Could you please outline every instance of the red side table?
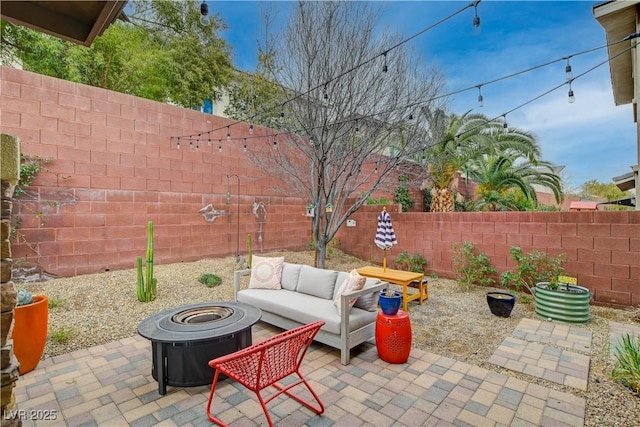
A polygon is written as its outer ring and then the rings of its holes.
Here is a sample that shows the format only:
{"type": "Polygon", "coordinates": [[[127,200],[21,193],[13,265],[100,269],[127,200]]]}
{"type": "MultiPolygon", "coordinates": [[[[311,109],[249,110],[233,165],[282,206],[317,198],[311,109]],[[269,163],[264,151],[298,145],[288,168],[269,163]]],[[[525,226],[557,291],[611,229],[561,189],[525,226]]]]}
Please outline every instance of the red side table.
{"type": "Polygon", "coordinates": [[[397,315],[386,315],[381,312],[377,315],[375,335],[377,350],[380,358],[388,363],[399,364],[405,363],[408,359],[411,348],[412,333],[410,319],[408,313],[404,311],[398,311],[397,315]]]}

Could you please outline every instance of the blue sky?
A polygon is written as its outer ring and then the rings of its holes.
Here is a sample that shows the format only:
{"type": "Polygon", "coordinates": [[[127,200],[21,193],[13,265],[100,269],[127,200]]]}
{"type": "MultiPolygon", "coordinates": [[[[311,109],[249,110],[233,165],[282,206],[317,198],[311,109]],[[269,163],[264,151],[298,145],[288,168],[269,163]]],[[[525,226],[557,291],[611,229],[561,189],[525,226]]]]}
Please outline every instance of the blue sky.
{"type": "MultiPolygon", "coordinates": [[[[572,55],[606,44],[604,30],[592,16],[592,1],[498,1],[484,0],[477,6],[482,28],[478,34],[473,34],[473,7],[411,41],[411,47],[442,71],[447,81],[447,92],[470,87],[544,63],[569,56],[574,77],[607,60],[606,49],[578,56],[572,55]]],[[[630,166],[636,163],[636,134],[631,105],[614,106],[609,69],[606,63],[572,82],[576,102],[567,102],[567,85],[507,115],[507,124],[533,132],[541,145],[544,159],[566,167],[562,176],[572,188],[588,180],[595,179],[601,182],[611,182],[611,177],[630,172],[630,166]]],[[[497,117],[565,82],[565,60],[532,72],[482,87],[484,106],[480,108],[477,101],[478,91],[474,89],[450,97],[450,111],[461,114],[471,109],[491,117],[497,117]]],[[[221,34],[233,47],[235,65],[242,70],[254,71],[256,62],[257,42],[262,36],[260,9],[266,6],[280,10],[279,16],[283,23],[292,2],[223,1],[209,1],[210,13],[219,13],[230,28],[221,34]]],[[[383,25],[407,38],[464,6],[471,1],[392,1],[375,3],[384,9],[383,25]]]]}

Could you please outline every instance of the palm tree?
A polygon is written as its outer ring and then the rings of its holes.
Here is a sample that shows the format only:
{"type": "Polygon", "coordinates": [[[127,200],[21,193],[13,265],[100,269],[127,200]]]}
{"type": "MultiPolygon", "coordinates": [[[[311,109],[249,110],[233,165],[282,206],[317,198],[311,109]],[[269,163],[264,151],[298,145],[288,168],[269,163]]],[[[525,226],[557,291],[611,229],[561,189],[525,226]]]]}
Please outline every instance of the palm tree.
{"type": "Polygon", "coordinates": [[[477,185],[475,193],[477,200],[477,206],[482,210],[496,211],[513,210],[519,210],[517,205],[510,193],[514,191],[520,191],[535,207],[537,203],[536,191],[534,185],[542,186],[550,189],[553,193],[557,203],[561,201],[563,195],[560,177],[555,172],[551,163],[545,161],[524,159],[521,155],[516,152],[508,150],[500,154],[494,155],[485,155],[473,160],[468,166],[467,172],[469,176],[477,185]]]}
{"type": "Polygon", "coordinates": [[[447,125],[438,143],[431,147],[426,153],[426,159],[428,176],[421,188],[429,190],[432,198],[431,205],[431,212],[452,212],[454,208],[453,192],[458,186],[459,177],[464,174],[472,162],[487,155],[493,155],[497,153],[515,153],[532,161],[538,158],[541,152],[532,134],[525,131],[513,128],[506,131],[501,121],[488,119],[484,114],[473,114],[469,111],[461,116],[453,114],[449,116],[447,125]]]}

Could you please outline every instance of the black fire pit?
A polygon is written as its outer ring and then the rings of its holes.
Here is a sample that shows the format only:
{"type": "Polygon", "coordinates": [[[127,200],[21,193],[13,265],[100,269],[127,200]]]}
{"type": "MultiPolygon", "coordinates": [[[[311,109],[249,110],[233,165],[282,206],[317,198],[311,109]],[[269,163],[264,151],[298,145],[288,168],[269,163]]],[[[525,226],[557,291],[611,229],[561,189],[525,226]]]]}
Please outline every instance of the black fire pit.
{"type": "Polygon", "coordinates": [[[255,307],[241,302],[211,302],[186,305],[162,311],[143,320],[138,327],[138,333],[151,341],[153,362],[152,377],[158,381],[158,390],[161,395],[165,394],[167,385],[182,387],[199,386],[211,383],[215,372],[208,365],[209,360],[246,348],[252,344],[251,327],[261,318],[261,311],[255,307]]]}

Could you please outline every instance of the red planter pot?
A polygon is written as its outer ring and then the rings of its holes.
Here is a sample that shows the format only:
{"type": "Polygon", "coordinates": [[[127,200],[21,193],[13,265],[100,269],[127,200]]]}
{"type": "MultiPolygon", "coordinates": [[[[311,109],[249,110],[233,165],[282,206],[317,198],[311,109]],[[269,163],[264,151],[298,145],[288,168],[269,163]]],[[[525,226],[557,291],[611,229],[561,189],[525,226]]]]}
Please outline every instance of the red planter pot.
{"type": "Polygon", "coordinates": [[[14,353],[17,359],[20,364],[19,371],[21,375],[31,371],[37,366],[42,356],[45,346],[48,328],[48,298],[43,295],[34,295],[32,304],[14,307],[14,322],[12,336],[14,353]]]}

